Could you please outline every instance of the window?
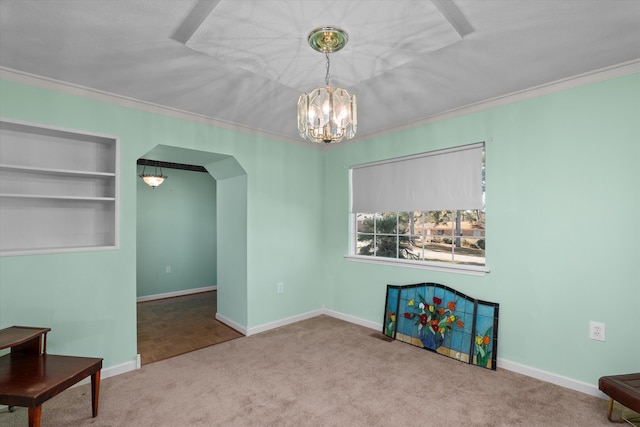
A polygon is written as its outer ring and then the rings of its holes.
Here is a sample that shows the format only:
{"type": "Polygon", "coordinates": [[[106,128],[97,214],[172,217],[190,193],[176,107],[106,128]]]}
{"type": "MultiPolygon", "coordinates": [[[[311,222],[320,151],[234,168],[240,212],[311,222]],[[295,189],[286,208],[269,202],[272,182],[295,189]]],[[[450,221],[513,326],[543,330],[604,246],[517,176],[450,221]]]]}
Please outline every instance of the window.
{"type": "Polygon", "coordinates": [[[352,255],[385,261],[390,259],[427,265],[459,265],[485,267],[485,211],[484,206],[485,192],[484,143],[479,143],[402,158],[352,167],[352,213],[354,218],[352,255]]]}

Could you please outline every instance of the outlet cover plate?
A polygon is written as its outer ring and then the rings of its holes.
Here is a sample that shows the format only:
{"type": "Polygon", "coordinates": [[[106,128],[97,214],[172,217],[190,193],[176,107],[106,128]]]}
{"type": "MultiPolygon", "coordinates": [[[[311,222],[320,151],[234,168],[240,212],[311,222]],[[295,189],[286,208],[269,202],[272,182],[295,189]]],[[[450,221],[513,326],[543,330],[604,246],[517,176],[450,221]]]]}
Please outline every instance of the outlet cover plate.
{"type": "Polygon", "coordinates": [[[590,339],[601,341],[605,341],[605,323],[591,321],[590,324],[589,331],[589,335],[590,339]]]}

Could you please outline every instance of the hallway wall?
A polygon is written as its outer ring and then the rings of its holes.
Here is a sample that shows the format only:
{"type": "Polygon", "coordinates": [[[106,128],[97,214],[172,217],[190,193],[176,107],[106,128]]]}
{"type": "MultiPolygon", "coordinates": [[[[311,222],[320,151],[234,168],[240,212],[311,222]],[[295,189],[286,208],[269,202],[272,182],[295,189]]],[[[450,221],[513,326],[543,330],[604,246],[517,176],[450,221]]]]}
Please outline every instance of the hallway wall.
{"type": "MultiPolygon", "coordinates": [[[[136,255],[137,261],[136,280],[138,297],[181,291],[216,285],[217,266],[216,197],[216,183],[214,178],[207,173],[164,168],[162,173],[168,177],[163,184],[155,188],[151,188],[140,179],[137,180],[137,242],[136,255]]],[[[138,174],[142,173],[143,166],[138,165],[138,174]]]]}

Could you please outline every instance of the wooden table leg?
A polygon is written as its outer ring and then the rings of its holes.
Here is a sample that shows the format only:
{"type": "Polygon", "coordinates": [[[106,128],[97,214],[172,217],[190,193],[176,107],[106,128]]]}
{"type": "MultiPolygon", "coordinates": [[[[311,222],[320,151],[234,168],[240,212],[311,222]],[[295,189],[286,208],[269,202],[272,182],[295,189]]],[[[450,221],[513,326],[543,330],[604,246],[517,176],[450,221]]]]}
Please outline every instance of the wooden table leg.
{"type": "Polygon", "coordinates": [[[29,408],[28,411],[28,419],[29,427],[40,427],[41,421],[42,407],[41,405],[34,408],[29,408]]]}
{"type": "Polygon", "coordinates": [[[93,418],[97,417],[98,413],[99,396],[100,386],[100,375],[101,371],[99,370],[91,375],[91,383],[92,405],[92,416],[93,418]]]}

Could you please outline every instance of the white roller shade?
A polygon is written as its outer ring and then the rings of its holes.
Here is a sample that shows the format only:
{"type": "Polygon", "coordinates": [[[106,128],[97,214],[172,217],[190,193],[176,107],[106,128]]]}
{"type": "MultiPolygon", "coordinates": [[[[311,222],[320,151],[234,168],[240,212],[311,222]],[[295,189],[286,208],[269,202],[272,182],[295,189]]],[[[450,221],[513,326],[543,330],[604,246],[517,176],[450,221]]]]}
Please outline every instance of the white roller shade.
{"type": "Polygon", "coordinates": [[[352,167],[352,212],[357,213],[385,212],[390,211],[395,212],[425,210],[482,209],[483,205],[482,188],[482,153],[485,143],[479,143],[459,147],[352,167]]]}

